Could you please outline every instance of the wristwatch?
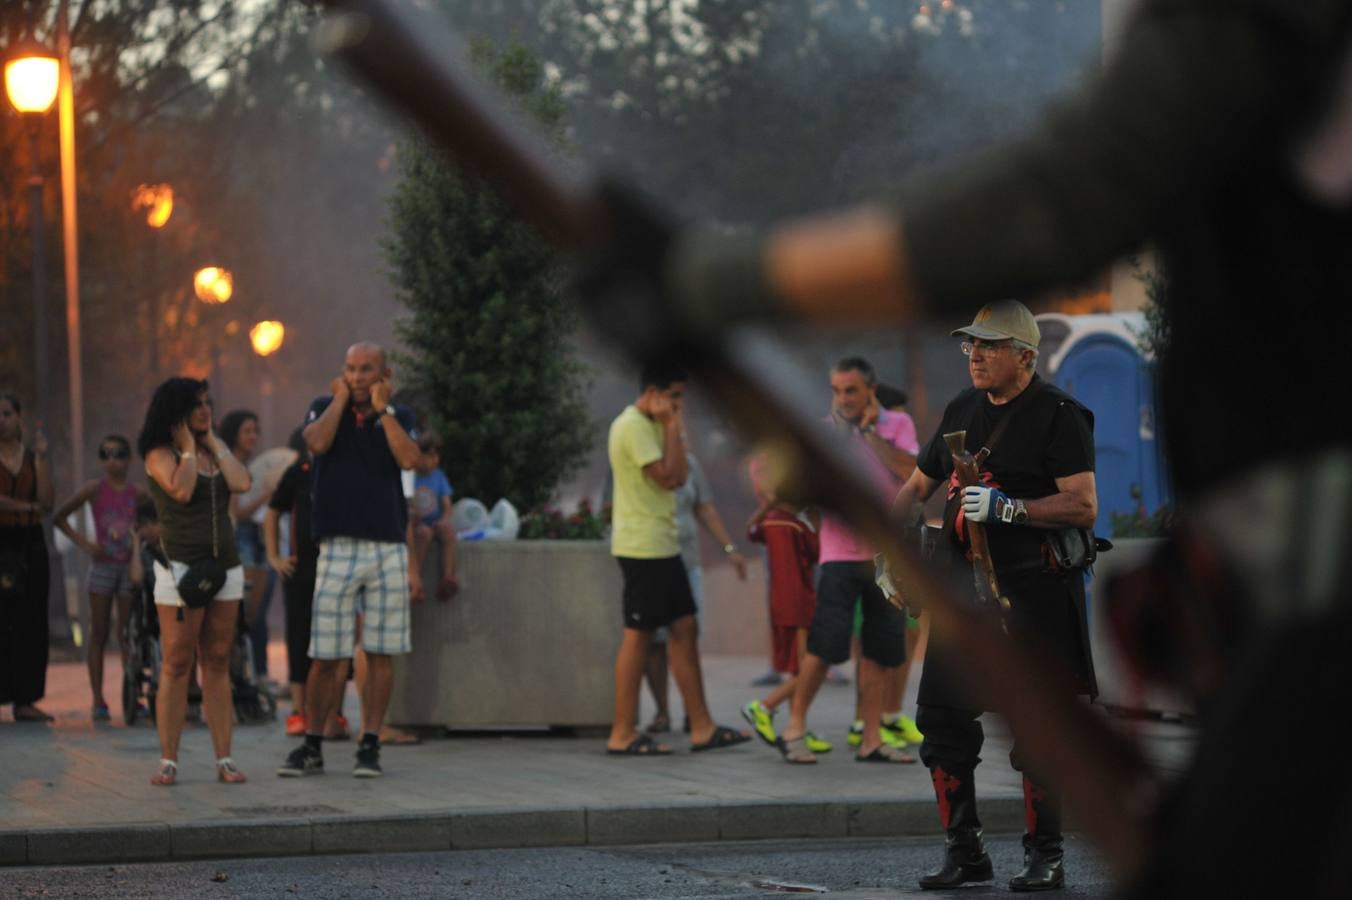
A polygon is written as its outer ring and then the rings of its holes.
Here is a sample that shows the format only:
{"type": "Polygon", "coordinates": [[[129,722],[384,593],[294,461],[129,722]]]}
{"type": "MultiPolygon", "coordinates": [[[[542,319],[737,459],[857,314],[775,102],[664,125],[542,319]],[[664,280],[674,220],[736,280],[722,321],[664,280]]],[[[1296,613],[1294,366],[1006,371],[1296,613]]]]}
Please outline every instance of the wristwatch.
{"type": "Polygon", "coordinates": [[[730,555],[736,552],[736,546],[732,543],[726,543],[722,548],[725,554],[730,555]]]}
{"type": "Polygon", "coordinates": [[[876,423],[870,423],[870,424],[859,429],[862,434],[868,435],[876,433],[876,423]]]}
{"type": "Polygon", "coordinates": [[[387,404],[384,408],[379,410],[377,417],[384,415],[388,415],[394,417],[396,412],[395,407],[391,404],[387,404]]]}
{"type": "Polygon", "coordinates": [[[1029,514],[1026,508],[1025,502],[1021,499],[1017,499],[1012,502],[1014,507],[1013,520],[1013,524],[1025,524],[1029,518],[1029,514]]]}

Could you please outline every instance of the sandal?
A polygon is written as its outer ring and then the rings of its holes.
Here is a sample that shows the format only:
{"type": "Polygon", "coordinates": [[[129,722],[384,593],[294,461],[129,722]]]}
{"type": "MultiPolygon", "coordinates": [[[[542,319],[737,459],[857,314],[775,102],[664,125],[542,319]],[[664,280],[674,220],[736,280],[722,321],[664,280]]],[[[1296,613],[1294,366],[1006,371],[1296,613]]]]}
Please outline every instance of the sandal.
{"type": "Polygon", "coordinates": [[[885,744],[880,744],[875,750],[866,755],[856,755],[855,760],[859,762],[879,763],[912,764],[916,762],[916,758],[910,754],[906,753],[895,747],[885,744]]]}
{"type": "Polygon", "coordinates": [[[151,784],[157,786],[171,786],[176,783],[177,765],[175,761],[166,759],[161,759],[158,771],[150,780],[151,784]]]}
{"type": "Polygon", "coordinates": [[[231,784],[245,783],[248,779],[236,765],[232,758],[227,756],[217,760],[217,768],[218,780],[224,783],[231,784]]]}
{"type": "Polygon", "coordinates": [[[807,735],[798,738],[787,740],[782,737],[777,738],[775,746],[780,750],[785,762],[799,765],[816,764],[818,760],[808,746],[807,735]]]}
{"type": "Polygon", "coordinates": [[[659,744],[646,734],[640,734],[623,749],[616,749],[607,747],[607,754],[614,756],[656,756],[671,755],[672,748],[659,744]]]}
{"type": "Polygon", "coordinates": [[[671,726],[669,713],[660,712],[656,714],[651,722],[644,730],[649,734],[665,734],[671,732],[671,726]]]}
{"type": "Polygon", "coordinates": [[[732,729],[718,724],[708,741],[698,744],[692,744],[690,748],[691,752],[701,752],[735,746],[750,740],[750,735],[732,729]]]}

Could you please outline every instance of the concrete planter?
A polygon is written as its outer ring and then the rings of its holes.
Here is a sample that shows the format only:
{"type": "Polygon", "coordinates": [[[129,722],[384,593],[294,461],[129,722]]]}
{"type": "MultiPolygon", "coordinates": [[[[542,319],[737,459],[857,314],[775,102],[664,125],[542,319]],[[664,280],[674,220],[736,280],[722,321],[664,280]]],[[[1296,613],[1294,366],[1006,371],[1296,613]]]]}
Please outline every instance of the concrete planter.
{"type": "Polygon", "coordinates": [[[1099,586],[1106,585],[1113,573],[1131,568],[1143,562],[1161,540],[1156,538],[1113,539],[1114,549],[1100,556],[1095,565],[1095,576],[1090,585],[1090,627],[1091,643],[1100,693],[1099,701],[1104,704],[1149,713],[1171,715],[1187,715],[1193,712],[1189,704],[1173,694],[1155,689],[1140,690],[1130,684],[1122,657],[1108,628],[1106,605],[1099,586]]]}
{"type": "Polygon", "coordinates": [[[391,723],[476,728],[500,726],[608,726],[613,714],[613,663],[622,632],[620,572],[606,541],[491,541],[460,544],[456,571],[463,588],[449,604],[434,599],[439,577],[439,548],[434,544],[422,572],[429,599],[412,611],[412,654],[395,660],[395,683],[388,718],[391,723]]]}

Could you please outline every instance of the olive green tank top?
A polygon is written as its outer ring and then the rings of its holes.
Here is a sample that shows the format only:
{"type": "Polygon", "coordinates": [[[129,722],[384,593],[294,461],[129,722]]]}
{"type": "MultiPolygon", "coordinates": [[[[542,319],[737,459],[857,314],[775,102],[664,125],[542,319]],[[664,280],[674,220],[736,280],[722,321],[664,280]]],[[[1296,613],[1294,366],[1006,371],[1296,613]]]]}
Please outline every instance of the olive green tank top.
{"type": "Polygon", "coordinates": [[[199,473],[193,494],[187,503],[180,503],[171,498],[153,478],[149,479],[149,492],[156,508],[161,528],[161,539],[165,553],[171,561],[190,563],[203,558],[215,556],[227,570],[240,564],[228,513],[229,490],[223,475],[218,472],[213,477],[199,473]],[[215,545],[213,553],[213,511],[215,531],[215,545]]]}

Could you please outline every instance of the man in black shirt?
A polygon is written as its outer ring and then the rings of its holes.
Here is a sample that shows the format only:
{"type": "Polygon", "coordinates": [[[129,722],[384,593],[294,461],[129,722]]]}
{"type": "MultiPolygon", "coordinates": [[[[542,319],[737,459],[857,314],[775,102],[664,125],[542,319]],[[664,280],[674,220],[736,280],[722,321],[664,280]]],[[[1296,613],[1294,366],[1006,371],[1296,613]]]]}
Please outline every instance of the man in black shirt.
{"type": "MultiPolygon", "coordinates": [[[[1008,301],[984,307],[970,326],[958,330],[973,386],[948,404],[938,432],[919,455],[917,467],[897,497],[898,509],[910,510],[947,485],[945,532],[953,547],[953,559],[967,574],[956,581],[972,585],[971,566],[966,560],[968,523],[983,524],[1002,592],[1010,601],[1008,624],[1012,637],[1047,647],[1058,655],[1072,677],[1065,689],[1094,696],[1096,689],[1086,625],[1083,572],[1049,570],[1042,550],[1049,529],[1092,528],[1097,512],[1091,413],[1062,391],[1040,380],[1034,371],[1040,334],[1034,317],[1021,303],[1008,301]],[[960,487],[944,434],[965,430],[970,451],[989,450],[981,465],[981,486],[960,487]]],[[[938,630],[934,631],[919,689],[917,723],[924,736],[920,757],[930,770],[947,839],[944,866],[920,879],[922,888],[945,888],[993,878],[991,863],[983,848],[973,778],[984,736],[978,717],[985,708],[981,698],[962,683],[962,666],[938,630]]],[[[1058,888],[1064,884],[1059,805],[1035,776],[1023,774],[1026,816],[1025,867],[1009,884],[1014,891],[1058,888]]],[[[1016,749],[1009,755],[1014,768],[1023,771],[1016,749]]]]}
{"type": "Polygon", "coordinates": [[[408,610],[411,590],[417,590],[418,572],[410,565],[408,517],[400,470],[413,467],[421,453],[411,433],[414,423],[411,411],[391,403],[390,373],[382,348],[372,343],[357,343],[347,350],[343,373],[331,382],[332,395],[312,402],[302,435],[314,457],[312,527],[319,550],[309,652],[312,663],[307,679],[306,742],[291,753],[277,771],[279,776],[294,777],[323,771],[322,740],[326,722],[338,699],[335,674],[354,651],[357,612],[363,614],[362,639],[369,667],[362,698],[362,731],[354,777],[380,777],[379,736],[393,684],[392,656],[411,650],[408,610]]]}

